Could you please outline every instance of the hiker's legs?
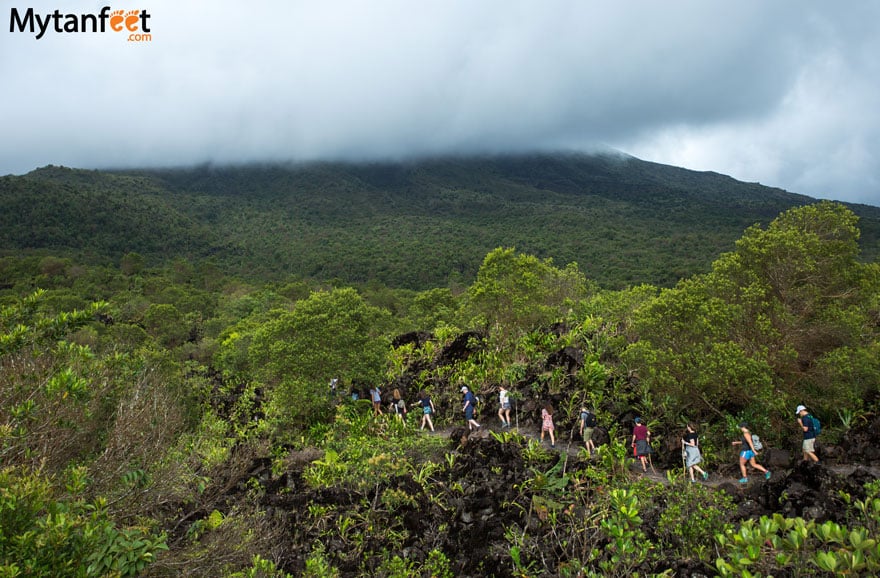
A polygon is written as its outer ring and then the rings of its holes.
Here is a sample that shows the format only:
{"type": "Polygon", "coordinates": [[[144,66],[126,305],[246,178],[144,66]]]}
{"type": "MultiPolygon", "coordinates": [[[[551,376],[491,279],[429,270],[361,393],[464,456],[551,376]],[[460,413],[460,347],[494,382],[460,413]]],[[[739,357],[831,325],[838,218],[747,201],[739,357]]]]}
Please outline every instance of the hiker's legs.
{"type": "Polygon", "coordinates": [[[746,460],[744,457],[740,456],[739,461],[739,465],[741,472],[741,477],[743,478],[747,478],[746,464],[746,460]]]}
{"type": "Polygon", "coordinates": [[[428,414],[426,414],[424,419],[426,420],[429,427],[432,432],[434,431],[434,428],[431,416],[428,414]]]}
{"type": "Polygon", "coordinates": [[[755,458],[754,457],[749,460],[749,464],[754,468],[766,474],[767,472],[766,468],[757,463],[755,458]]]}
{"type": "Polygon", "coordinates": [[[550,428],[549,433],[552,446],[553,445],[555,445],[555,441],[554,430],[550,428]]]}
{"type": "Polygon", "coordinates": [[[815,443],[815,439],[803,440],[803,459],[807,461],[811,460],[815,462],[819,461],[818,457],[815,453],[814,445],[815,443]]]}
{"type": "Polygon", "coordinates": [[[646,456],[639,456],[640,462],[644,472],[647,472],[647,461],[646,456]]]}

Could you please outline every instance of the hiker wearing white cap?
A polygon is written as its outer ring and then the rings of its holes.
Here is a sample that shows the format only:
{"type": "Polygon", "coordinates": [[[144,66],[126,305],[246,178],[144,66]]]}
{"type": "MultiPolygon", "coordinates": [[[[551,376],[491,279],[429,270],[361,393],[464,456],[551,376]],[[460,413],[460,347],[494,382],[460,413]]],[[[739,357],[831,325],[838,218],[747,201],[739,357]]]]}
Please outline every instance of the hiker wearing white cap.
{"type": "Polygon", "coordinates": [[[474,411],[477,400],[475,396],[466,386],[462,386],[460,391],[463,395],[463,409],[468,426],[469,431],[475,430],[479,430],[481,426],[474,418],[474,411]]]}
{"type": "Polygon", "coordinates": [[[819,461],[818,457],[815,452],[816,426],[815,428],[814,418],[808,414],[807,408],[803,405],[798,405],[796,409],[797,421],[802,430],[803,434],[802,451],[803,449],[803,459],[806,461],[812,460],[814,463],[819,461]]]}

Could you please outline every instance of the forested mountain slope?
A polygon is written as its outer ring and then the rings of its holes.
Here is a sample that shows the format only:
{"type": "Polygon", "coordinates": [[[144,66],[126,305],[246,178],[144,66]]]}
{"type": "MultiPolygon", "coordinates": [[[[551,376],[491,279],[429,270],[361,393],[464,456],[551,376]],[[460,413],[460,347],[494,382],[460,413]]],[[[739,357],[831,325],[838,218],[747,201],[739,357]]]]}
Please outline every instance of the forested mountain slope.
{"type": "MultiPolygon", "coordinates": [[[[786,209],[815,201],[810,198],[712,173],[690,171],[618,155],[531,155],[362,164],[328,163],[103,172],[46,167],[25,175],[0,177],[0,252],[45,249],[113,263],[133,251],[156,263],[172,258],[199,260],[209,257],[226,271],[252,277],[338,279],[349,284],[376,281],[389,286],[419,289],[472,279],[483,257],[495,247],[506,246],[563,264],[576,261],[588,277],[610,288],[645,282],[668,286],[685,277],[703,271],[753,223],[765,224],[786,209]]],[[[863,258],[871,260],[880,252],[880,209],[868,206],[850,206],[861,220],[863,258]]]]}

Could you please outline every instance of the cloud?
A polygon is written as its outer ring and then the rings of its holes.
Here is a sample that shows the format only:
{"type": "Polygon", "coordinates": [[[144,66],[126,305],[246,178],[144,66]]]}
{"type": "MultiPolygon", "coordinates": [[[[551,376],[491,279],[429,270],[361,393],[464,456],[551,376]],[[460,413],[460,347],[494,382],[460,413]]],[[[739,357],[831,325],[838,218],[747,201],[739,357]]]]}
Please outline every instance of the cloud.
{"type": "MultiPolygon", "coordinates": [[[[396,158],[432,154],[614,147],[649,160],[726,173],[807,194],[880,204],[877,101],[880,6],[867,1],[848,4],[846,10],[817,1],[707,3],[700,0],[640,4],[566,0],[542,2],[486,0],[260,1],[256,2],[143,0],[139,5],[150,12],[152,42],[130,44],[117,34],[57,34],[38,40],[25,33],[0,32],[0,73],[9,86],[0,118],[6,135],[0,142],[0,173],[26,171],[46,163],[98,167],[288,160],[396,158]]],[[[102,3],[69,2],[63,11],[98,12],[102,3]]],[[[38,1],[28,5],[50,13],[58,3],[38,1]]]]}

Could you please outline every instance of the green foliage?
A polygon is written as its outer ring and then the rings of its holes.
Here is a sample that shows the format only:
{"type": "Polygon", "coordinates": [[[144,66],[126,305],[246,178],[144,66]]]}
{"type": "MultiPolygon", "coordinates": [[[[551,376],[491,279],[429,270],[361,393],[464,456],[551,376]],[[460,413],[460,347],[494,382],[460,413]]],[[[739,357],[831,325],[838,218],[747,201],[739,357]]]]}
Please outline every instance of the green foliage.
{"type": "Polygon", "coordinates": [[[255,555],[251,567],[245,570],[233,572],[228,575],[228,578],[293,578],[290,574],[277,569],[275,564],[259,555],[255,555]]]}
{"type": "Polygon", "coordinates": [[[689,484],[682,478],[674,482],[669,488],[663,487],[656,499],[662,501],[663,505],[656,529],[656,533],[661,546],[665,552],[673,552],[675,557],[684,559],[693,557],[705,562],[711,561],[715,535],[727,531],[729,519],[736,509],[729,494],[698,484],[689,484]]]}
{"type": "MultiPolygon", "coordinates": [[[[193,263],[211,253],[214,268],[255,279],[283,279],[291,274],[353,284],[377,280],[385,285],[418,290],[470,282],[486,253],[497,246],[515,246],[527,253],[586,265],[586,274],[606,287],[619,288],[641,283],[670,286],[680,279],[707,269],[715,256],[729,249],[745,227],[811,199],[709,173],[697,173],[627,158],[574,155],[533,156],[436,160],[405,164],[218,167],[113,173],[46,167],[24,176],[0,178],[0,246],[11,252],[49,248],[119,265],[128,275],[138,268],[124,258],[140,254],[147,265],[183,256],[193,263]]],[[[877,208],[855,205],[866,226],[863,241],[868,261],[877,256],[877,208]]],[[[196,275],[208,276],[196,263],[196,275]]]]}
{"type": "Polygon", "coordinates": [[[822,413],[829,402],[857,407],[878,370],[877,356],[873,354],[878,338],[874,299],[880,288],[873,267],[857,262],[858,234],[855,216],[841,205],[826,202],[793,209],[781,215],[766,228],[751,227],[737,243],[736,250],[718,259],[710,274],[683,281],[638,310],[635,331],[641,338],[627,350],[624,357],[629,366],[638,368],[655,393],[672,395],[679,405],[692,406],[700,419],[725,411],[733,413],[756,404],[775,416],[784,416],[794,403],[805,403],[822,413]]]}
{"type": "Polygon", "coordinates": [[[306,566],[303,575],[304,578],[337,578],[340,572],[328,562],[323,544],[318,544],[314,546],[310,555],[306,561],[306,566]]]}
{"type": "Polygon", "coordinates": [[[489,328],[504,341],[503,335],[513,338],[563,318],[567,309],[586,296],[586,279],[574,263],[561,270],[555,267],[550,259],[542,260],[530,255],[516,254],[513,249],[496,248],[486,256],[478,272],[476,281],[469,287],[464,306],[465,316],[472,325],[489,328]]]}
{"type": "Polygon", "coordinates": [[[155,560],[159,553],[168,549],[164,535],[155,535],[146,528],[138,527],[118,528],[110,518],[103,500],[88,502],[78,498],[59,498],[47,480],[38,472],[27,472],[11,468],[0,469],[0,574],[11,576],[17,575],[54,577],[62,575],[93,577],[112,575],[121,576],[136,576],[155,560]]]}
{"type": "Polygon", "coordinates": [[[383,331],[390,319],[386,311],[367,305],[353,289],[335,289],[328,292],[315,292],[307,299],[298,303],[292,311],[278,311],[275,317],[256,328],[248,352],[249,363],[258,379],[264,383],[274,385],[272,407],[282,429],[293,430],[330,418],[333,404],[327,393],[326,384],[331,377],[337,377],[344,383],[380,383],[383,377],[388,340],[383,331]]]}
{"type": "MultiPolygon", "coordinates": [[[[368,407],[357,407],[361,404],[338,406],[333,429],[327,432],[327,436],[322,442],[325,448],[323,457],[313,461],[303,472],[304,479],[313,487],[347,487],[359,489],[368,488],[399,475],[422,471],[417,465],[423,459],[439,459],[447,444],[441,438],[421,436],[417,430],[403,425],[391,416],[374,417],[368,407]]],[[[428,473],[423,472],[417,476],[428,477],[428,473]]]]}

